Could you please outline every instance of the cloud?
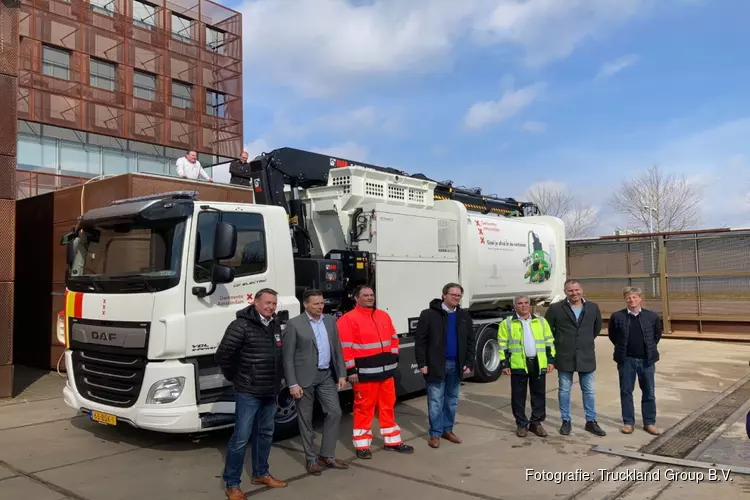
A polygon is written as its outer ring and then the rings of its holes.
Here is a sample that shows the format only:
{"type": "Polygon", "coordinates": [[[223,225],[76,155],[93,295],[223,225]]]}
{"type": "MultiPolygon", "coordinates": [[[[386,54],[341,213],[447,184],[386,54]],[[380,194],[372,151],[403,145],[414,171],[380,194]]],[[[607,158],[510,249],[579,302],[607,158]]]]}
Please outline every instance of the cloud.
{"type": "Polygon", "coordinates": [[[467,128],[473,130],[478,130],[488,125],[502,122],[517,114],[536,100],[545,85],[542,84],[535,84],[516,90],[506,90],[498,101],[484,101],[473,104],[469,109],[464,119],[464,123],[467,128]]]}
{"type": "Polygon", "coordinates": [[[601,67],[599,72],[596,77],[597,79],[608,78],[613,76],[619,73],[625,69],[636,64],[639,60],[639,56],[635,54],[628,54],[612,61],[606,63],[601,67]]]}
{"type": "Polygon", "coordinates": [[[457,57],[457,46],[468,44],[475,46],[503,46],[520,51],[523,61],[529,65],[539,65],[569,56],[584,40],[605,35],[656,4],[655,0],[479,0],[381,0],[355,5],[345,0],[246,0],[239,9],[243,13],[244,67],[262,70],[246,80],[261,83],[281,83],[308,97],[328,97],[338,95],[338,91],[383,77],[424,74],[432,71],[451,69],[457,57]],[[304,23],[292,23],[292,19],[304,19],[304,23]]]}
{"type": "Polygon", "coordinates": [[[542,122],[532,121],[528,121],[523,123],[521,127],[522,130],[527,132],[534,133],[540,133],[546,131],[546,124],[542,122]]]}
{"type": "Polygon", "coordinates": [[[376,108],[375,106],[368,105],[345,111],[327,113],[304,121],[295,123],[283,117],[278,117],[274,125],[274,135],[289,139],[299,139],[313,133],[323,132],[351,136],[357,134],[365,134],[370,135],[375,134],[400,135],[404,134],[404,115],[400,110],[376,108]]]}

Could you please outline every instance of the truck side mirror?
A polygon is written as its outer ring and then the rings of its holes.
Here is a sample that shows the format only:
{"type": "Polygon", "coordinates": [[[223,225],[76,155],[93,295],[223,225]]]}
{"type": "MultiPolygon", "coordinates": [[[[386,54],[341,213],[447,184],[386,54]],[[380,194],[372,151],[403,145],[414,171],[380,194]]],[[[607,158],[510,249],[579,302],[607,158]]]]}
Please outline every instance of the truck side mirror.
{"type": "Polygon", "coordinates": [[[67,243],[66,248],[66,261],[69,268],[73,265],[75,258],[75,240],[72,240],[67,243]]]}
{"type": "Polygon", "coordinates": [[[212,270],[211,280],[213,284],[224,284],[232,282],[234,279],[235,271],[233,267],[217,264],[215,264],[212,270]]]}
{"type": "Polygon", "coordinates": [[[234,225],[225,222],[221,222],[217,224],[215,231],[213,250],[213,256],[216,261],[228,259],[233,257],[235,253],[237,245],[237,231],[234,225]]]}

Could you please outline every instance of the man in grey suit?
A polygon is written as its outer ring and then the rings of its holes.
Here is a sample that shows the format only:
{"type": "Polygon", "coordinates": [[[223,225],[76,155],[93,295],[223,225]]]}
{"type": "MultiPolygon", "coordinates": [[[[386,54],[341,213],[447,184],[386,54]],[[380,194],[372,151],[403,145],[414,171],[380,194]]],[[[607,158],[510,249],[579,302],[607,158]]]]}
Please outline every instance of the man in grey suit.
{"type": "Polygon", "coordinates": [[[298,422],[306,459],[306,468],[308,473],[319,476],[325,468],[347,469],[348,465],[334,457],[342,411],[339,402],[338,389],[343,389],[346,384],[346,370],[339,335],[334,318],[329,315],[323,315],[324,301],[322,292],[315,290],[306,290],[303,295],[304,313],[288,321],[284,335],[283,350],[284,374],[292,396],[298,400],[298,422]],[[316,454],[312,422],[314,402],[317,398],[325,415],[320,455],[316,454]]]}

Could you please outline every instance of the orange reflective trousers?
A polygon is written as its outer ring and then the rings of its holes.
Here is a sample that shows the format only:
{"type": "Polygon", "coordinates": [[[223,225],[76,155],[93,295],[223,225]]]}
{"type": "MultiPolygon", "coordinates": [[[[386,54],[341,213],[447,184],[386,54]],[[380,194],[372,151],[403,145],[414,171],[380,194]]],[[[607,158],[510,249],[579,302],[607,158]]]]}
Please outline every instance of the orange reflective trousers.
{"type": "Polygon", "coordinates": [[[394,406],[396,401],[396,393],[394,377],[381,381],[374,381],[360,382],[353,386],[354,396],[353,419],[353,442],[355,449],[361,450],[370,448],[372,440],[372,422],[377,407],[380,430],[386,446],[396,446],[403,443],[400,428],[396,423],[394,406]]]}

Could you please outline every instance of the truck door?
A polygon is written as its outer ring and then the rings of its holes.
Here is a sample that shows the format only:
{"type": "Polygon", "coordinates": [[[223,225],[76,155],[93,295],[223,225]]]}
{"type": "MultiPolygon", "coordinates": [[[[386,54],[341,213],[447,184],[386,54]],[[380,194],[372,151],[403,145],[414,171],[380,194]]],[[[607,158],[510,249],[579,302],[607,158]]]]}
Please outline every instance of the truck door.
{"type": "Polygon", "coordinates": [[[229,323],[234,320],[238,311],[253,303],[253,293],[268,284],[269,270],[269,243],[266,231],[266,221],[261,207],[248,206],[244,211],[229,211],[203,210],[196,217],[197,232],[189,253],[189,260],[185,310],[186,318],[186,356],[198,364],[199,403],[223,401],[233,401],[228,385],[213,361],[213,355],[229,323]],[[227,284],[218,284],[213,294],[200,298],[192,292],[195,287],[211,288],[210,278],[214,261],[212,253],[215,228],[220,221],[234,225],[237,230],[237,245],[235,256],[220,263],[234,268],[235,280],[227,284]]]}

